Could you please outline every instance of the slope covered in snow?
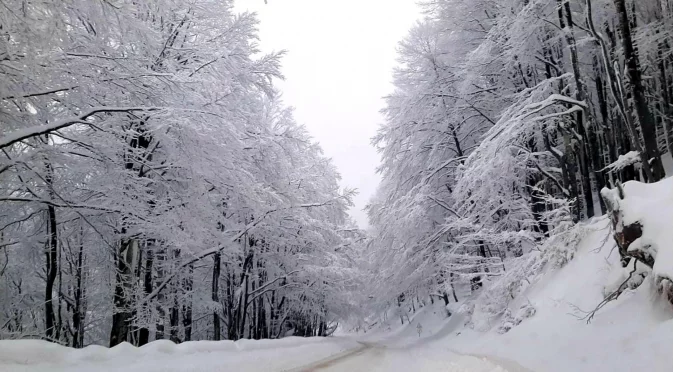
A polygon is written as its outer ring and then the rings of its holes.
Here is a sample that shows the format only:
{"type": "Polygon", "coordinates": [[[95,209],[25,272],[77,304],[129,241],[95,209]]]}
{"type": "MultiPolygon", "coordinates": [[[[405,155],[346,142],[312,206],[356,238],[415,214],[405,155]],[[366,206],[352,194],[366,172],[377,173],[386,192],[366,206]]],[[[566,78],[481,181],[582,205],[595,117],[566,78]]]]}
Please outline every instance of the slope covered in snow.
{"type": "MultiPolygon", "coordinates": [[[[625,195],[620,201],[626,224],[638,221],[643,226],[642,236],[633,246],[648,247],[656,260],[651,274],[644,279],[627,281],[634,262],[622,268],[620,254],[613,237],[614,230],[607,215],[577,226],[578,239],[569,239],[568,247],[552,247],[569,259],[561,268],[535,256],[528,261],[535,264],[546,263],[539,272],[532,269],[523,288],[507,305],[507,310],[494,315],[477,294],[449,306],[454,314],[448,318],[440,303],[426,307],[417,312],[407,324],[378,339],[393,345],[404,345],[411,348],[440,349],[447,353],[457,352],[467,355],[487,357],[491,360],[501,360],[500,366],[510,365],[513,371],[521,367],[538,372],[596,371],[671,371],[673,364],[673,310],[658,286],[658,276],[669,277],[669,268],[673,262],[673,201],[673,178],[655,184],[627,183],[623,187],[625,195]],[[595,311],[601,302],[625,282],[629,285],[618,298],[595,311]],[[515,322],[510,321],[521,308],[530,312],[515,322]],[[418,323],[422,325],[422,338],[416,332],[418,323]]],[[[632,278],[650,272],[641,263],[632,278]]],[[[374,334],[378,335],[389,325],[382,325],[374,334]]],[[[389,324],[399,324],[399,319],[390,319],[389,324]]],[[[366,336],[374,340],[378,336],[366,336]]]]}
{"type": "Polygon", "coordinates": [[[288,338],[279,340],[253,341],[190,342],[176,345],[168,341],[154,342],[138,349],[126,343],[110,349],[92,346],[78,351],[41,341],[0,341],[0,370],[15,371],[143,371],[305,371],[314,370],[337,371],[392,371],[413,369],[421,371],[508,371],[512,372],[619,371],[669,371],[673,361],[670,346],[673,342],[673,321],[670,307],[655,290],[650,278],[635,290],[628,290],[617,300],[604,307],[587,324],[587,316],[624,277],[624,270],[619,263],[619,256],[611,236],[610,221],[604,216],[583,227],[585,233],[574,256],[564,267],[543,273],[508,305],[512,312],[525,303],[536,309],[536,313],[502,335],[502,316],[483,320],[492,326],[486,331],[476,331],[467,314],[455,313],[449,318],[441,302],[422,308],[400,327],[398,319],[393,318],[367,333],[344,337],[318,338],[288,338]]]}
{"type": "Polygon", "coordinates": [[[442,341],[447,349],[455,349],[467,353],[495,355],[516,361],[534,371],[670,371],[673,364],[673,354],[670,346],[673,342],[673,324],[671,308],[654,289],[652,281],[648,277],[638,289],[625,291],[617,300],[607,304],[588,322],[590,313],[613,289],[615,281],[622,282],[624,278],[624,270],[619,263],[619,256],[611,236],[610,221],[605,217],[595,220],[586,227],[587,235],[581,240],[574,258],[565,267],[541,276],[509,305],[512,310],[526,301],[536,309],[536,314],[504,334],[498,334],[496,325],[502,320],[498,318],[490,319],[494,327],[484,333],[463,326],[464,322],[457,327],[448,327],[449,336],[442,341]]]}

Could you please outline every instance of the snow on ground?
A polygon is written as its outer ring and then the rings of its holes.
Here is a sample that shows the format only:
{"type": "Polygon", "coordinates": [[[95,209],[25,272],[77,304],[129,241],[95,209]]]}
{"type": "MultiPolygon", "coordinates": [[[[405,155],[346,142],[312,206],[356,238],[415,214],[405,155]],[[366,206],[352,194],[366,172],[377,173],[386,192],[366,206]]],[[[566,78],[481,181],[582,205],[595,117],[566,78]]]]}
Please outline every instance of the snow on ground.
{"type": "MultiPolygon", "coordinates": [[[[565,267],[541,276],[509,305],[514,310],[527,302],[536,309],[536,314],[504,334],[496,332],[500,319],[488,319],[492,330],[480,332],[470,329],[465,315],[455,314],[448,318],[442,303],[424,307],[400,327],[398,319],[391,319],[371,332],[347,337],[315,338],[287,338],[279,340],[250,341],[190,342],[176,345],[168,341],[154,342],[140,348],[125,344],[109,349],[97,345],[75,350],[41,341],[0,341],[0,371],[32,372],[39,371],[110,371],[141,372],[164,371],[349,371],[388,371],[519,372],[671,371],[673,364],[673,309],[657,292],[650,277],[637,289],[624,292],[619,299],[602,308],[588,324],[586,314],[595,308],[624,276],[611,234],[609,220],[603,216],[586,225],[587,234],[580,242],[574,258],[565,267]]],[[[667,274],[673,261],[672,231],[673,213],[673,178],[655,185],[625,184],[627,217],[644,221],[643,238],[656,247],[658,269],[667,274]]]]}
{"type": "Polygon", "coordinates": [[[206,341],[189,342],[176,345],[169,341],[159,341],[137,348],[125,343],[110,349],[98,346],[92,346],[79,350],[64,347],[43,341],[32,340],[12,341],[0,341],[0,371],[24,372],[99,371],[149,372],[156,371],[263,371],[267,372],[362,371],[495,372],[530,372],[504,360],[483,356],[463,355],[449,351],[438,342],[445,335],[439,332],[447,326],[451,327],[453,319],[447,320],[442,306],[428,306],[415,314],[409,323],[392,331],[369,332],[365,337],[297,338],[293,337],[277,340],[254,341],[250,340],[210,342],[206,341]],[[419,338],[417,326],[420,322],[424,330],[419,338]]]}
{"type": "MultiPolygon", "coordinates": [[[[482,368],[487,363],[511,371],[562,372],[630,371],[667,372],[673,371],[673,309],[657,293],[650,277],[636,290],[627,290],[618,299],[602,308],[588,324],[586,317],[614,287],[614,282],[623,280],[624,270],[619,263],[619,256],[612,238],[609,220],[605,217],[593,219],[586,227],[587,233],[580,243],[574,258],[565,267],[541,276],[510,304],[513,311],[526,302],[535,306],[536,314],[504,334],[497,333],[500,318],[490,319],[491,329],[483,333],[466,327],[467,319],[458,313],[447,319],[440,304],[423,308],[412,317],[411,322],[390,333],[377,330],[364,338],[392,348],[400,348],[398,359],[394,351],[379,358],[382,365],[399,365],[402,358],[418,359],[420,367],[426,363],[455,363],[465,367],[467,361],[452,353],[461,353],[464,357],[479,357],[482,368]],[[420,339],[416,332],[419,322],[424,330],[420,339]],[[439,360],[438,355],[452,356],[439,360]]],[[[652,217],[645,221],[645,235],[649,236],[646,225],[655,226],[673,222],[673,218],[667,217],[656,222],[656,216],[671,216],[673,198],[667,202],[661,200],[673,195],[673,186],[666,181],[653,188],[636,191],[638,185],[625,185],[626,195],[660,195],[659,202],[650,203],[645,207],[652,217]]],[[[658,227],[651,235],[664,234],[658,227]]],[[[660,248],[658,259],[663,257],[660,248]]],[[[665,233],[673,231],[673,225],[665,233]]],[[[666,245],[672,251],[673,245],[666,245]]],[[[414,368],[420,372],[426,369],[414,368]]]]}
{"type": "Polygon", "coordinates": [[[380,345],[375,345],[350,357],[303,370],[307,372],[312,371],[350,372],[355,371],[380,372],[434,371],[441,372],[525,372],[521,370],[507,370],[485,358],[457,354],[448,352],[436,347],[403,347],[397,348],[380,345]]]}
{"type": "Polygon", "coordinates": [[[373,342],[393,347],[397,347],[410,346],[415,344],[424,343],[434,339],[444,326],[447,321],[447,312],[439,302],[436,302],[434,306],[426,306],[417,311],[412,317],[401,326],[399,318],[389,319],[374,329],[358,336],[359,340],[367,342],[373,342]],[[419,337],[418,328],[419,323],[421,326],[421,332],[419,337]]]}
{"type": "Polygon", "coordinates": [[[114,371],[134,372],[205,371],[229,371],[264,372],[289,370],[359,346],[354,340],[345,338],[305,338],[292,337],[279,340],[241,340],[236,342],[226,341],[213,342],[209,341],[188,342],[177,345],[169,341],[156,341],[142,347],[138,348],[125,343],[109,349],[101,346],[90,346],[80,350],[76,350],[38,340],[0,341],[0,371],[25,372],[47,371],[52,372],[68,371],[76,372],[95,371],[99,372],[114,371]]]}
{"type": "Polygon", "coordinates": [[[611,200],[614,205],[618,205],[623,214],[623,222],[625,226],[637,222],[642,225],[642,236],[631,243],[629,250],[637,249],[648,252],[656,260],[653,269],[653,275],[673,278],[673,231],[672,227],[673,223],[673,178],[668,178],[659,182],[651,184],[646,184],[634,181],[629,181],[623,185],[624,199],[620,199],[618,190],[604,190],[603,195],[611,200]]]}
{"type": "Polygon", "coordinates": [[[521,296],[518,301],[530,301],[537,310],[537,314],[502,336],[493,330],[483,333],[450,325],[446,331],[452,333],[442,341],[448,349],[460,350],[467,353],[487,354],[514,360],[532,370],[541,372],[570,371],[671,371],[673,363],[673,323],[670,305],[661,300],[649,279],[641,286],[635,290],[625,292],[619,299],[601,309],[589,324],[583,318],[603,300],[605,288],[610,282],[618,265],[619,258],[610,234],[609,222],[605,217],[594,221],[589,227],[592,231],[581,242],[575,258],[562,269],[544,276],[521,296]]]}
{"type": "MultiPolygon", "coordinates": [[[[42,341],[31,340],[23,341],[0,341],[0,371],[120,371],[130,372],[171,371],[272,371],[300,372],[321,371],[386,371],[497,372],[529,372],[524,369],[505,369],[501,363],[484,357],[457,354],[436,346],[425,338],[415,338],[403,328],[393,334],[380,334],[378,341],[370,343],[360,343],[351,338],[340,337],[303,339],[293,338],[269,341],[219,342],[189,342],[177,345],[169,341],[153,342],[138,349],[126,343],[110,349],[96,346],[75,350],[42,341]]],[[[416,317],[424,320],[433,318],[421,315],[416,317]]]]}

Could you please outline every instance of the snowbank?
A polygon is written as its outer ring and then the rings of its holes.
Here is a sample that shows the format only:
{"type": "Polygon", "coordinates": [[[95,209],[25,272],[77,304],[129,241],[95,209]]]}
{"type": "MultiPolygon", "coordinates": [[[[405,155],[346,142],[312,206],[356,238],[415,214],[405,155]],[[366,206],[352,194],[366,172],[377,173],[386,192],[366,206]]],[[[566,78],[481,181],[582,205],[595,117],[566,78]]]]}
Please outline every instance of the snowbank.
{"type": "Polygon", "coordinates": [[[0,371],[108,371],[142,372],[161,371],[238,371],[280,371],[297,367],[360,346],[355,341],[344,338],[311,338],[290,337],[277,340],[200,341],[178,344],[165,340],[155,341],[139,348],[126,343],[110,348],[99,346],[91,346],[81,349],[74,349],[39,340],[24,340],[0,341],[0,371]]]}
{"type": "MultiPolygon", "coordinates": [[[[673,364],[673,355],[671,347],[673,343],[673,315],[669,304],[655,293],[652,280],[648,278],[637,290],[628,290],[617,300],[607,305],[587,324],[586,317],[604,298],[604,294],[616,271],[621,271],[620,258],[611,235],[610,221],[605,216],[587,225],[587,235],[580,241],[575,258],[562,268],[542,275],[511,303],[514,310],[523,302],[529,302],[536,310],[536,314],[504,334],[498,334],[496,327],[500,319],[492,319],[493,328],[485,333],[457,326],[443,342],[448,349],[455,349],[465,353],[493,355],[515,361],[534,371],[566,372],[625,371],[670,371],[673,364]]],[[[650,211],[655,206],[649,204],[650,211]]],[[[631,192],[636,193],[630,185],[631,192]]]]}
{"type": "Polygon", "coordinates": [[[607,199],[612,208],[620,214],[616,218],[620,219],[617,230],[637,223],[642,230],[642,236],[629,243],[628,252],[642,252],[655,260],[652,269],[655,278],[664,278],[673,279],[673,178],[668,178],[656,183],[648,184],[632,181],[623,184],[623,192],[618,189],[602,190],[603,197],[607,199]]]}
{"type": "Polygon", "coordinates": [[[392,318],[363,335],[359,339],[366,342],[373,342],[395,347],[410,346],[422,343],[441,332],[448,320],[447,313],[442,301],[437,301],[432,305],[426,306],[418,310],[408,321],[406,319],[404,325],[400,325],[399,318],[392,318]],[[420,325],[420,336],[419,333],[419,323],[420,325]]]}

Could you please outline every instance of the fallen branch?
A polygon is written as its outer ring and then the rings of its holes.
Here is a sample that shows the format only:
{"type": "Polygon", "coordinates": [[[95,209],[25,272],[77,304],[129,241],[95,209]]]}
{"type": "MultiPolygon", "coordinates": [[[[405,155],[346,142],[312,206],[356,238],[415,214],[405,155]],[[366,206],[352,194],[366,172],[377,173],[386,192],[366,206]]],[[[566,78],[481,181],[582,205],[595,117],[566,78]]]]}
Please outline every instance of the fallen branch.
{"type": "Polygon", "coordinates": [[[628,277],[622,282],[618,288],[607,296],[606,296],[604,300],[599,303],[596,308],[589,312],[582,311],[582,310],[575,306],[576,309],[585,313],[586,315],[579,319],[586,320],[587,324],[589,324],[599,310],[610,302],[615,300],[627,289],[628,285],[627,285],[633,276],[637,269],[637,264],[639,261],[634,259],[634,266],[628,277]]]}

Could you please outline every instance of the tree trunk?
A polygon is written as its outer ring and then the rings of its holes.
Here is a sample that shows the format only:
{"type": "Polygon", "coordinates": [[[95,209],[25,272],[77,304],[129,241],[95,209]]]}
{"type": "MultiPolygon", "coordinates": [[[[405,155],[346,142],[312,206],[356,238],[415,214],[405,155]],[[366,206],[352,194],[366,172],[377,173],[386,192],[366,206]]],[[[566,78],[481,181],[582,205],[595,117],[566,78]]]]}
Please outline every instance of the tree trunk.
{"type": "Polygon", "coordinates": [[[664,135],[666,142],[668,152],[670,156],[673,156],[673,123],[671,119],[673,111],[670,107],[673,103],[669,94],[669,83],[667,73],[665,54],[664,52],[668,52],[668,48],[665,43],[660,43],[658,49],[658,55],[659,61],[658,66],[660,77],[662,109],[661,112],[664,130],[664,135]]]}
{"type": "Polygon", "coordinates": [[[184,284],[183,286],[185,293],[183,300],[183,308],[182,306],[183,320],[182,318],[184,333],[184,341],[191,341],[192,333],[192,294],[191,294],[193,286],[193,272],[194,270],[193,265],[190,265],[188,269],[187,278],[184,279],[184,284]]]}
{"type": "MultiPolygon", "coordinates": [[[[570,146],[574,150],[576,147],[578,151],[577,157],[581,178],[584,204],[587,218],[593,217],[594,213],[593,195],[590,178],[590,173],[588,165],[589,161],[587,155],[588,144],[585,123],[585,119],[589,122],[587,110],[577,111],[575,123],[575,128],[580,138],[576,138],[577,146],[570,146]]],[[[567,23],[566,40],[570,50],[571,62],[576,88],[576,93],[575,98],[579,101],[585,101],[585,87],[583,83],[579,63],[576,41],[574,34],[574,25],[569,1],[557,0],[559,7],[563,6],[565,17],[567,23]]],[[[565,29],[566,25],[560,17],[561,27],[565,29]]]]}
{"type": "Polygon", "coordinates": [[[651,178],[647,182],[656,182],[664,178],[665,174],[661,160],[657,144],[656,131],[654,118],[648,106],[642,81],[641,72],[639,68],[638,56],[636,55],[631,35],[631,27],[625,3],[625,0],[614,0],[619,20],[621,40],[626,66],[626,73],[629,80],[628,86],[634,102],[636,114],[640,125],[644,143],[644,148],[651,167],[651,178]]]}
{"type": "Polygon", "coordinates": [[[112,347],[129,340],[129,335],[132,317],[130,294],[132,293],[133,279],[133,275],[132,270],[137,248],[137,241],[133,239],[129,239],[120,243],[120,248],[115,256],[116,262],[116,267],[113,316],[109,347],[112,347]]]}
{"type": "MultiPolygon", "coordinates": [[[[146,296],[151,293],[153,289],[153,265],[154,255],[153,246],[154,248],[153,240],[148,240],[146,246],[146,257],[144,273],[144,292],[146,296]]],[[[149,341],[149,336],[150,332],[148,327],[145,325],[138,331],[138,345],[141,346],[147,344],[149,341]]],[[[149,312],[151,311],[149,304],[146,304],[146,311],[149,312]]]]}
{"type": "MultiPolygon", "coordinates": [[[[55,329],[55,315],[53,303],[53,291],[58,269],[57,259],[58,253],[58,246],[57,223],[55,208],[53,205],[48,205],[47,210],[48,228],[49,236],[46,247],[46,272],[45,295],[45,333],[47,340],[54,341],[55,329]]],[[[46,162],[46,181],[50,197],[53,195],[52,185],[53,179],[53,171],[50,163],[46,162]]]]}
{"type": "MultiPolygon", "coordinates": [[[[164,308],[165,302],[165,295],[163,291],[157,295],[156,302],[156,308],[157,314],[155,338],[157,340],[165,338],[165,325],[164,327],[166,313],[164,308]]],[[[157,270],[156,268],[157,275],[156,282],[161,283],[164,279],[165,269],[164,267],[166,259],[166,250],[164,246],[159,246],[155,256],[157,263],[157,270]]]]}
{"type": "Polygon", "coordinates": [[[453,279],[454,274],[452,272],[450,275],[450,284],[452,291],[453,297],[455,302],[458,302],[458,300],[454,284],[453,279]]]}
{"type": "MultiPolygon", "coordinates": [[[[214,255],[213,260],[212,284],[211,291],[211,298],[214,304],[219,304],[219,286],[221,266],[221,255],[219,252],[214,255]]],[[[213,340],[218,341],[221,339],[221,327],[220,322],[219,313],[216,309],[213,313],[213,340]]]]}
{"type": "MultiPolygon", "coordinates": [[[[169,310],[170,338],[170,340],[176,343],[180,343],[179,332],[179,298],[181,294],[181,284],[179,278],[175,278],[173,281],[172,290],[172,304],[169,310]]],[[[180,256],[180,251],[176,248],[173,252],[173,262],[177,262],[180,256]]],[[[177,268],[173,268],[173,270],[178,270],[177,268]]]]}
{"type": "Polygon", "coordinates": [[[84,291],[83,278],[84,274],[83,270],[84,262],[84,252],[83,231],[80,236],[81,238],[77,259],[77,264],[75,278],[76,276],[76,286],[74,292],[74,307],[72,317],[74,331],[72,343],[72,348],[82,348],[84,343],[84,323],[85,319],[84,300],[84,291]]]}
{"type": "Polygon", "coordinates": [[[169,312],[170,330],[170,340],[175,343],[180,343],[179,334],[179,308],[177,292],[173,294],[173,303],[171,307],[169,312]]]}

